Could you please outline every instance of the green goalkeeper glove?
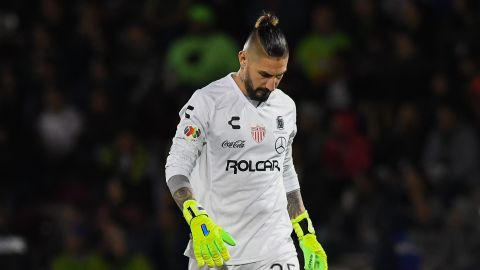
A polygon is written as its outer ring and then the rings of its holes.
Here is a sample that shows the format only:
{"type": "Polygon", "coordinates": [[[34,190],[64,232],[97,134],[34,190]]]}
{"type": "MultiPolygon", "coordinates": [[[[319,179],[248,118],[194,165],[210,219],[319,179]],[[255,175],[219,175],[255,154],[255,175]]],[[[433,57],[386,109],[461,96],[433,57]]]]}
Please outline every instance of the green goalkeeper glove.
{"type": "Polygon", "coordinates": [[[232,236],[222,228],[215,224],[202,207],[194,200],[186,200],[183,205],[183,214],[190,227],[192,233],[194,254],[197,261],[198,266],[201,267],[205,265],[205,263],[212,268],[216,266],[222,266],[224,262],[230,259],[230,255],[224,243],[224,242],[232,246],[236,245],[236,243],[232,236]]]}
{"type": "Polygon", "coordinates": [[[291,221],[295,232],[298,237],[300,246],[303,252],[304,256],[304,270],[328,270],[327,258],[326,254],[324,250],[316,238],[315,231],[313,227],[312,223],[308,215],[307,210],[291,221]]]}

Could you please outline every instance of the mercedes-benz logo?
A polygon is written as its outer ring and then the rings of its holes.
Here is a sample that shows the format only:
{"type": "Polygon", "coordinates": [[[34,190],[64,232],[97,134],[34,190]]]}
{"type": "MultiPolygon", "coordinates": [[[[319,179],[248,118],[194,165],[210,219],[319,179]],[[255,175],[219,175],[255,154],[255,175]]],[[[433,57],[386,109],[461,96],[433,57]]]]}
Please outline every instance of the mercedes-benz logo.
{"type": "Polygon", "coordinates": [[[278,137],[275,142],[275,149],[278,154],[279,154],[283,153],[286,149],[287,142],[285,138],[286,137],[278,137]]]}

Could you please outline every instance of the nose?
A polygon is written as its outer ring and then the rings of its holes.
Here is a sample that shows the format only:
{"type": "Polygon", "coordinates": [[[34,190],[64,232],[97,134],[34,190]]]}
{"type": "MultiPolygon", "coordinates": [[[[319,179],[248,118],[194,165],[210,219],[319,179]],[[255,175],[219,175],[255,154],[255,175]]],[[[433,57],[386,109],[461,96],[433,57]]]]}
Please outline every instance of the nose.
{"type": "Polygon", "coordinates": [[[275,77],[268,79],[266,86],[267,89],[271,91],[275,90],[278,84],[278,79],[275,77]]]}

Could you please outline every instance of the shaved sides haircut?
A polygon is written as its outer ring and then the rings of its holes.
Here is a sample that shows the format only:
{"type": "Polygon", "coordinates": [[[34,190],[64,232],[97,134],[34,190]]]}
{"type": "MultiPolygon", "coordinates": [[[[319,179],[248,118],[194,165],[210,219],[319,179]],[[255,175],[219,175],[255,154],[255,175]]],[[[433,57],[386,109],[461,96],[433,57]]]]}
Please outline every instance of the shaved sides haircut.
{"type": "Polygon", "coordinates": [[[276,16],[268,12],[264,12],[257,20],[254,28],[250,34],[244,46],[244,50],[249,51],[255,51],[257,54],[261,52],[263,54],[270,57],[280,58],[287,57],[289,53],[288,45],[284,34],[282,30],[277,26],[279,21],[276,16]]]}

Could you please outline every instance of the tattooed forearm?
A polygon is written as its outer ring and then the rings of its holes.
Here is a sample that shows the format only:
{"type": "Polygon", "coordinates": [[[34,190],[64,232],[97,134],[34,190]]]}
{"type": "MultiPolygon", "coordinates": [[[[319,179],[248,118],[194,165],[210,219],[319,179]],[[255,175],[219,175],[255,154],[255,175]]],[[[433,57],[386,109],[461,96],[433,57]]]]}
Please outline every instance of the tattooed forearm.
{"type": "Polygon", "coordinates": [[[183,204],[186,200],[193,199],[194,199],[192,189],[189,187],[183,187],[174,192],[173,197],[176,203],[181,210],[183,209],[183,204]]]}
{"type": "Polygon", "coordinates": [[[293,219],[305,211],[305,207],[304,207],[300,191],[299,189],[295,190],[287,193],[287,199],[288,203],[287,207],[290,218],[293,219]]]}

